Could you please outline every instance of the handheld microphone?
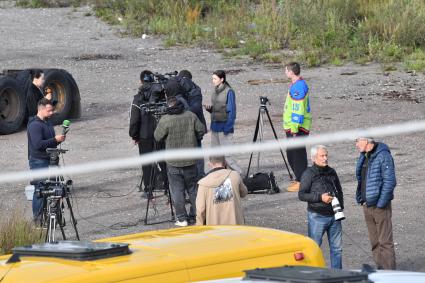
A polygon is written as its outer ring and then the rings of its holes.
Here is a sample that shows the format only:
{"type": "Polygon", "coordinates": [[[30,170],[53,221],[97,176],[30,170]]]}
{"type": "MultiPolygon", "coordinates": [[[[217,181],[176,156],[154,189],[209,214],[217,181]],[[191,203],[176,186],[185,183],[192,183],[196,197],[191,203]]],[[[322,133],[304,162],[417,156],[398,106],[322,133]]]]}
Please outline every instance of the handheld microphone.
{"type": "Polygon", "coordinates": [[[62,126],[62,135],[66,136],[67,132],[69,131],[69,127],[71,123],[69,120],[64,120],[62,126]]]}

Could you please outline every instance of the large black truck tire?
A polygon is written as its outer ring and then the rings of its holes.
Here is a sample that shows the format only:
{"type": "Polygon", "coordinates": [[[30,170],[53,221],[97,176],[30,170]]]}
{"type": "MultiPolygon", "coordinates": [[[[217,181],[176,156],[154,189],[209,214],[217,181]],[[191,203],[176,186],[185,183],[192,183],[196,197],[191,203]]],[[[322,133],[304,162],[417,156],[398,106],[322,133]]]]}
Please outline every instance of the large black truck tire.
{"type": "Polygon", "coordinates": [[[0,134],[10,134],[19,130],[25,118],[26,108],[26,102],[25,95],[20,85],[17,80],[9,76],[5,76],[0,78],[0,134]]]}
{"type": "Polygon", "coordinates": [[[71,87],[72,101],[71,110],[70,110],[68,118],[71,119],[77,119],[81,117],[81,99],[79,89],[77,84],[75,80],[71,74],[65,70],[61,69],[58,70],[61,72],[67,77],[71,87]]]}
{"type": "Polygon", "coordinates": [[[55,112],[50,120],[52,124],[57,125],[62,124],[63,120],[68,119],[70,114],[73,98],[73,88],[71,83],[67,75],[64,70],[56,69],[45,69],[44,72],[45,82],[44,87],[51,87],[53,91],[53,95],[52,99],[57,102],[55,108],[55,112]]]}

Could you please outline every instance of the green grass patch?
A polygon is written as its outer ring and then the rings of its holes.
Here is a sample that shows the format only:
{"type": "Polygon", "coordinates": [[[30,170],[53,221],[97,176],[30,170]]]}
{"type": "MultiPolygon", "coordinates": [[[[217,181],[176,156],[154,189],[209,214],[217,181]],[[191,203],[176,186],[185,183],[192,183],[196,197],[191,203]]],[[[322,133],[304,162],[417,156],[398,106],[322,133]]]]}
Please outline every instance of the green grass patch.
{"type": "Polygon", "coordinates": [[[425,70],[425,51],[422,49],[416,49],[410,54],[404,58],[405,65],[407,70],[410,71],[419,71],[424,72],[425,70]]]}
{"type": "Polygon", "coordinates": [[[165,46],[181,45],[196,45],[223,50],[228,49],[236,49],[226,54],[237,56],[249,56],[255,59],[275,61],[272,54],[283,49],[292,49],[303,55],[299,57],[307,66],[317,66],[327,62],[336,65],[349,61],[366,63],[374,61],[386,64],[407,60],[405,65],[420,69],[422,63],[409,59],[409,55],[416,50],[423,50],[425,46],[425,7],[422,0],[379,1],[351,0],[304,1],[294,0],[120,0],[18,0],[19,5],[26,7],[44,7],[58,5],[57,3],[87,3],[92,5],[96,15],[108,23],[123,26],[129,35],[140,37],[143,33],[165,35],[165,46]]]}
{"type": "Polygon", "coordinates": [[[13,247],[17,246],[21,246],[30,245],[36,243],[42,242],[43,237],[42,230],[36,228],[32,222],[25,218],[22,212],[14,211],[10,216],[2,217],[0,224],[0,254],[7,254],[11,253],[13,247]]]}

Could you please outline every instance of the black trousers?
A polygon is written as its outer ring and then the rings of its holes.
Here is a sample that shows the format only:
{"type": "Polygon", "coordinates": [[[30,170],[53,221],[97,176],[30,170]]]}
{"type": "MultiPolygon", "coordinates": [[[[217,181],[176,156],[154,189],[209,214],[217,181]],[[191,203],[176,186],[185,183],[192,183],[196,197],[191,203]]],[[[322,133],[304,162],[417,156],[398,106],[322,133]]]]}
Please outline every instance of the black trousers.
{"type": "MultiPolygon", "coordinates": [[[[160,150],[165,149],[165,144],[162,142],[158,144],[157,143],[157,148],[155,150],[155,143],[153,138],[151,139],[140,139],[138,145],[139,149],[139,153],[140,155],[150,153],[156,150],[160,150]]],[[[142,166],[143,179],[144,191],[147,192],[150,185],[150,181],[151,175],[155,165],[149,164],[151,165],[146,165],[142,166]]],[[[166,186],[168,186],[168,180],[167,175],[166,166],[165,162],[160,162],[159,165],[161,171],[162,177],[166,186]]]]}
{"type": "MultiPolygon", "coordinates": [[[[302,147],[298,148],[290,149],[286,150],[288,161],[294,173],[297,182],[298,181],[299,182],[303,173],[307,168],[308,165],[306,148],[305,147],[302,147]]],[[[299,136],[307,136],[308,134],[304,132],[300,131],[296,134],[297,138],[299,136]]],[[[293,138],[294,136],[286,131],[286,134],[287,138],[293,138]]]]}
{"type": "MultiPolygon", "coordinates": [[[[154,139],[140,139],[138,145],[139,149],[139,153],[140,155],[152,152],[154,149],[154,139]]],[[[149,186],[150,178],[153,166],[151,165],[143,165],[142,168],[143,177],[144,191],[147,192],[149,186]]]]}

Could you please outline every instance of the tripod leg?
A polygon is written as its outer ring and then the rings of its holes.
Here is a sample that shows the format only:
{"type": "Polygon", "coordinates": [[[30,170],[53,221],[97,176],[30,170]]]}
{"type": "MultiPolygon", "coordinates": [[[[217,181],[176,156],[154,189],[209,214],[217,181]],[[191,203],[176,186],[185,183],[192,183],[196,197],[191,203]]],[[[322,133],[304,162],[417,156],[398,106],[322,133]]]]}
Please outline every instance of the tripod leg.
{"type": "Polygon", "coordinates": [[[78,231],[76,226],[77,224],[77,222],[74,216],[74,215],[71,203],[69,199],[69,196],[67,196],[65,197],[68,208],[69,209],[71,218],[71,222],[75,232],[77,240],[80,240],[78,231]]]}
{"type": "Polygon", "coordinates": [[[147,193],[147,203],[145,213],[144,225],[148,225],[148,216],[150,204],[153,197],[153,194],[155,179],[157,167],[157,165],[156,163],[152,166],[148,190],[147,193]]]}
{"type": "MultiPolygon", "coordinates": [[[[260,108],[259,123],[259,124],[257,141],[258,139],[261,143],[263,141],[263,137],[264,119],[264,111],[261,106],[260,108]]],[[[257,173],[260,169],[260,160],[261,152],[259,151],[257,155],[257,173]]]]}
{"type": "Polygon", "coordinates": [[[167,190],[168,196],[168,201],[170,206],[171,216],[171,221],[174,221],[176,217],[175,218],[173,203],[171,196],[171,193],[168,185],[166,189],[167,190]]]}
{"type": "Polygon", "coordinates": [[[58,216],[58,221],[61,232],[63,239],[64,240],[66,240],[66,237],[62,223],[63,223],[63,215],[60,211],[57,216],[58,216]]]}
{"type": "Polygon", "coordinates": [[[56,215],[53,213],[49,213],[49,224],[46,236],[46,242],[48,242],[50,243],[55,241],[55,237],[56,223],[56,215]]]}
{"type": "MultiPolygon", "coordinates": [[[[278,140],[278,138],[274,127],[269,113],[267,108],[265,106],[265,111],[267,115],[269,122],[273,132],[275,139],[278,140]]],[[[289,168],[285,157],[284,156],[282,149],[280,149],[280,152],[282,157],[284,161],[284,163],[286,168],[291,181],[295,180],[294,179],[291,173],[289,168]]]]}
{"type": "Polygon", "coordinates": [[[142,186],[143,186],[144,176],[142,175],[139,186],[138,187],[138,191],[141,192],[143,191],[142,186]]]}
{"type": "MultiPolygon", "coordinates": [[[[258,134],[259,128],[260,119],[261,111],[261,107],[258,112],[257,120],[256,122],[256,126],[253,139],[253,142],[256,142],[258,134]]],[[[251,153],[249,161],[249,164],[247,169],[246,178],[248,178],[250,170],[253,154],[254,153],[251,153]]]]}

